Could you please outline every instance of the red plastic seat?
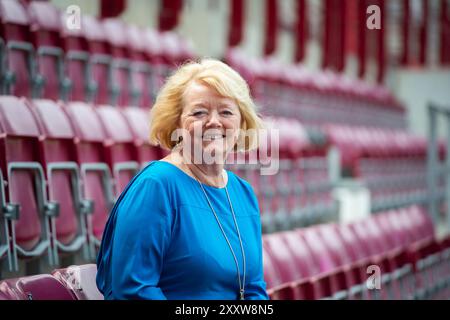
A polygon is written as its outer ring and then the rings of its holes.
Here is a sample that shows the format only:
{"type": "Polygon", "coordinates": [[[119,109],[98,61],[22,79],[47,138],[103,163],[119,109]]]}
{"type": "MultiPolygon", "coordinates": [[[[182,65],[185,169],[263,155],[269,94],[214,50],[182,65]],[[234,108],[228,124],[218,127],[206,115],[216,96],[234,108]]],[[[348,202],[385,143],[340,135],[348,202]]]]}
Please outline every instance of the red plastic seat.
{"type": "Polygon", "coordinates": [[[130,105],[145,108],[150,108],[153,102],[152,91],[153,82],[152,81],[152,68],[146,55],[146,41],[141,41],[145,35],[144,30],[134,25],[128,25],[126,28],[128,45],[131,49],[130,55],[131,63],[130,67],[131,77],[131,101],[130,105]]]}
{"type": "Polygon", "coordinates": [[[64,53],[62,49],[62,44],[60,36],[61,12],[54,5],[49,2],[41,1],[33,1],[27,7],[31,22],[31,33],[32,39],[36,52],[36,59],[37,71],[43,80],[43,86],[38,94],[39,97],[56,100],[61,98],[66,99],[67,93],[69,82],[65,81],[64,66],[64,53]]]}
{"type": "Polygon", "coordinates": [[[58,263],[58,253],[69,255],[79,251],[82,247],[87,254],[87,216],[89,212],[86,201],[81,196],[80,191],[81,185],[79,168],[76,162],[75,133],[66,114],[61,106],[50,100],[35,100],[29,103],[39,122],[42,134],[45,138],[40,140],[41,160],[46,173],[48,188],[48,195],[50,200],[59,203],[59,215],[55,218],[52,231],[55,259],[55,263],[58,263]]]}
{"type": "Polygon", "coordinates": [[[135,145],[137,148],[137,161],[142,165],[146,165],[150,161],[157,160],[162,158],[162,150],[158,147],[151,145],[148,140],[149,134],[149,113],[148,109],[137,108],[133,107],[123,108],[123,114],[128,124],[135,141],[135,145]]]}
{"type": "Polygon", "coordinates": [[[137,148],[135,147],[133,135],[123,115],[117,108],[109,106],[98,106],[96,111],[104,127],[107,138],[105,144],[106,160],[112,170],[114,179],[115,191],[117,197],[122,191],[133,177],[139,170],[139,164],[136,160],[138,159],[137,152],[137,148]]]}
{"type": "Polygon", "coordinates": [[[52,276],[47,274],[43,274],[39,275],[36,275],[14,279],[4,280],[0,285],[0,289],[3,294],[7,296],[8,300],[76,300],[75,296],[65,287],[64,287],[62,283],[52,276]]]}
{"type": "Polygon", "coordinates": [[[110,169],[108,165],[104,148],[104,143],[107,139],[106,134],[99,118],[93,107],[81,102],[73,102],[66,104],[65,109],[75,131],[77,162],[80,168],[81,177],[83,182],[82,198],[94,201],[93,214],[88,216],[90,221],[88,233],[94,235],[89,243],[99,245],[108,216],[114,202],[113,181],[111,175],[110,169]]]}
{"type": "Polygon", "coordinates": [[[54,270],[51,274],[57,279],[75,296],[77,300],[103,300],[104,298],[102,294],[99,291],[96,285],[96,278],[97,268],[95,264],[88,264],[84,265],[78,265],[70,266],[66,268],[54,270]]]}
{"type": "Polygon", "coordinates": [[[51,264],[52,262],[52,249],[50,243],[50,226],[58,210],[56,205],[48,202],[47,197],[44,172],[40,162],[39,140],[40,136],[39,128],[32,113],[23,100],[12,96],[0,96],[0,169],[5,173],[8,183],[6,193],[6,201],[11,208],[5,216],[6,227],[11,233],[10,245],[12,249],[12,268],[18,270],[18,258],[33,258],[40,257],[47,253],[51,264]]]}
{"type": "Polygon", "coordinates": [[[114,18],[110,18],[102,21],[102,25],[106,39],[109,45],[111,56],[111,96],[110,105],[128,106],[131,102],[131,63],[129,57],[129,51],[130,47],[128,46],[126,29],[126,25],[121,20],[114,18]]]}
{"type": "Polygon", "coordinates": [[[351,264],[353,261],[351,254],[345,246],[340,237],[337,230],[338,226],[334,224],[325,224],[318,227],[318,231],[324,244],[327,248],[335,261],[337,261],[340,266],[351,264]]]}
{"type": "Polygon", "coordinates": [[[279,276],[283,283],[291,282],[300,279],[302,275],[292,256],[291,252],[284,241],[282,236],[282,232],[273,234],[266,235],[263,239],[263,243],[265,248],[267,252],[272,258],[272,260],[276,266],[277,270],[279,270],[279,276]]]}
{"type": "MultiPolygon", "coordinates": [[[[67,29],[65,12],[61,12],[60,34],[62,39],[62,45],[65,52],[65,67],[68,79],[67,81],[68,91],[67,99],[70,101],[92,101],[96,90],[96,84],[93,80],[89,71],[90,69],[90,58],[87,41],[82,28],[67,29]]],[[[82,21],[84,19],[82,15],[82,21]]]]}
{"type": "Polygon", "coordinates": [[[82,31],[87,43],[89,54],[90,72],[89,76],[94,85],[92,88],[95,93],[92,101],[96,104],[108,104],[112,103],[112,87],[111,68],[112,64],[110,52],[103,26],[97,18],[90,16],[83,15],[82,22],[82,31]]]}
{"type": "Polygon", "coordinates": [[[29,32],[30,20],[25,8],[20,1],[8,0],[0,0],[0,19],[2,26],[0,30],[1,39],[3,39],[5,48],[4,65],[2,84],[3,82],[2,94],[7,94],[30,97],[36,95],[36,91],[42,83],[36,73],[34,57],[34,49],[29,32]]]}
{"type": "Polygon", "coordinates": [[[304,240],[310,249],[314,261],[319,269],[320,272],[327,272],[339,267],[339,262],[335,260],[329,251],[324,244],[319,233],[318,227],[311,227],[304,229],[300,229],[297,231],[304,240]]]}

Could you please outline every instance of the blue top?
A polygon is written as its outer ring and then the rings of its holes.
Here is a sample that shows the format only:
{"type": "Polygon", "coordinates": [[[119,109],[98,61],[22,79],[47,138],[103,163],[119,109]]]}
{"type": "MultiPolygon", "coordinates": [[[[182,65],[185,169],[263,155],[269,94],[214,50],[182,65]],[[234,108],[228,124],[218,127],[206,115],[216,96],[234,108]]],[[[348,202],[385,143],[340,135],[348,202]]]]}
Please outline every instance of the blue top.
{"type": "MultiPolygon", "coordinates": [[[[120,196],[112,210],[105,228],[97,261],[97,286],[106,299],[192,299],[233,300],[239,298],[239,287],[235,260],[202,190],[198,182],[174,165],[163,161],[154,161],[139,173],[128,185],[120,196]]],[[[263,274],[261,226],[257,200],[251,186],[245,181],[227,170],[228,176],[227,188],[234,210],[244,248],[246,261],[245,299],[268,299],[263,274]]],[[[229,203],[224,189],[203,185],[231,244],[238,260],[242,282],[243,269],[242,254],[229,203]]]]}

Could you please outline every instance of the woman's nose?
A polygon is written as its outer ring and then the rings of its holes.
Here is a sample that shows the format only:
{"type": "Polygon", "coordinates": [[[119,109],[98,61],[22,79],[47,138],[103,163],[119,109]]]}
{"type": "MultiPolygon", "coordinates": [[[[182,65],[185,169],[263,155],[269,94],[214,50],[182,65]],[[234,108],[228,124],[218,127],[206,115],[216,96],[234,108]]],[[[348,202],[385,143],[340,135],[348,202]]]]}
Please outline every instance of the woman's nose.
{"type": "Polygon", "coordinates": [[[213,127],[222,126],[222,125],[219,114],[216,112],[212,112],[209,117],[206,126],[209,127],[213,127]]]}

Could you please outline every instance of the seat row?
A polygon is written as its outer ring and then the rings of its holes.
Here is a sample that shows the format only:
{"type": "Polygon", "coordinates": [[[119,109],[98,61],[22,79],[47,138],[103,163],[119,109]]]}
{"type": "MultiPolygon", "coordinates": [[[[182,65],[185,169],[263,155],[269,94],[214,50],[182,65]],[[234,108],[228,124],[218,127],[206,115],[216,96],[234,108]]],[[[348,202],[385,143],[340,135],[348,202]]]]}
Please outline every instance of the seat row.
{"type": "Polygon", "coordinates": [[[2,257],[7,256],[10,270],[18,270],[18,258],[29,259],[47,254],[52,264],[57,264],[59,254],[71,254],[83,248],[85,255],[92,259],[95,255],[95,246],[99,243],[107,217],[115,199],[138,170],[149,161],[162,157],[161,150],[147,143],[148,129],[148,112],[140,108],[126,108],[120,109],[109,106],[94,106],[80,102],[58,104],[51,100],[29,100],[12,96],[0,96],[0,141],[1,207],[3,211],[0,229],[1,233],[0,252],[2,257]]]}
{"type": "Polygon", "coordinates": [[[311,72],[301,65],[284,65],[273,58],[251,58],[239,49],[230,49],[227,53],[226,58],[227,62],[242,74],[250,84],[256,100],[265,115],[280,116],[299,119],[307,125],[320,126],[327,123],[335,123],[364,126],[390,128],[406,128],[405,107],[399,103],[386,87],[371,85],[363,81],[351,79],[345,76],[328,71],[317,71],[311,72]]]}
{"type": "Polygon", "coordinates": [[[176,65],[194,56],[191,48],[185,40],[172,32],[159,33],[153,30],[128,25],[118,19],[106,19],[101,21],[94,17],[83,14],[79,17],[68,15],[55,7],[50,1],[33,1],[27,4],[23,1],[9,0],[0,0],[0,53],[2,64],[0,81],[2,94],[57,100],[83,101],[124,106],[132,105],[149,108],[164,79],[176,65]],[[80,20],[80,24],[74,26],[71,22],[80,20]]]}
{"type": "Polygon", "coordinates": [[[270,296],[274,299],[409,299],[450,298],[450,239],[436,241],[432,222],[429,216],[421,207],[413,206],[381,213],[349,224],[327,224],[268,235],[264,237],[264,270],[270,296]]]}
{"type": "MultiPolygon", "coordinates": [[[[422,208],[415,206],[395,211],[387,212],[346,225],[328,224],[286,232],[276,233],[263,236],[264,275],[269,295],[273,299],[291,300],[344,299],[448,299],[450,295],[450,238],[435,240],[433,226],[427,214],[422,208]]],[[[81,300],[103,299],[95,284],[96,266],[91,264],[54,270],[50,275],[37,275],[0,281],[0,300],[48,299],[81,300]]]]}

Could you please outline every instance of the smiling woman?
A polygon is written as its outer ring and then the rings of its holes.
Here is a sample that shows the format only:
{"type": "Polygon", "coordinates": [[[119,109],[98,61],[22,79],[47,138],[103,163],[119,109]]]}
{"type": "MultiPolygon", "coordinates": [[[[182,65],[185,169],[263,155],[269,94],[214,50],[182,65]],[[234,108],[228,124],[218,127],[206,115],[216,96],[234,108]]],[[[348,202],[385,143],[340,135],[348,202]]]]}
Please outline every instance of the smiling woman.
{"type": "Polygon", "coordinates": [[[263,273],[261,233],[261,227],[258,203],[252,188],[248,183],[231,172],[224,170],[224,164],[230,152],[239,148],[245,151],[257,147],[257,134],[247,135],[248,131],[262,128],[262,121],[256,114],[247,84],[240,75],[224,63],[214,60],[204,60],[199,63],[194,62],[183,66],[169,78],[159,94],[151,112],[150,137],[151,141],[171,150],[170,154],[163,159],[151,163],[134,178],[123,192],[113,208],[106,227],[97,261],[98,268],[97,286],[107,299],[268,299],[263,273]]]}

